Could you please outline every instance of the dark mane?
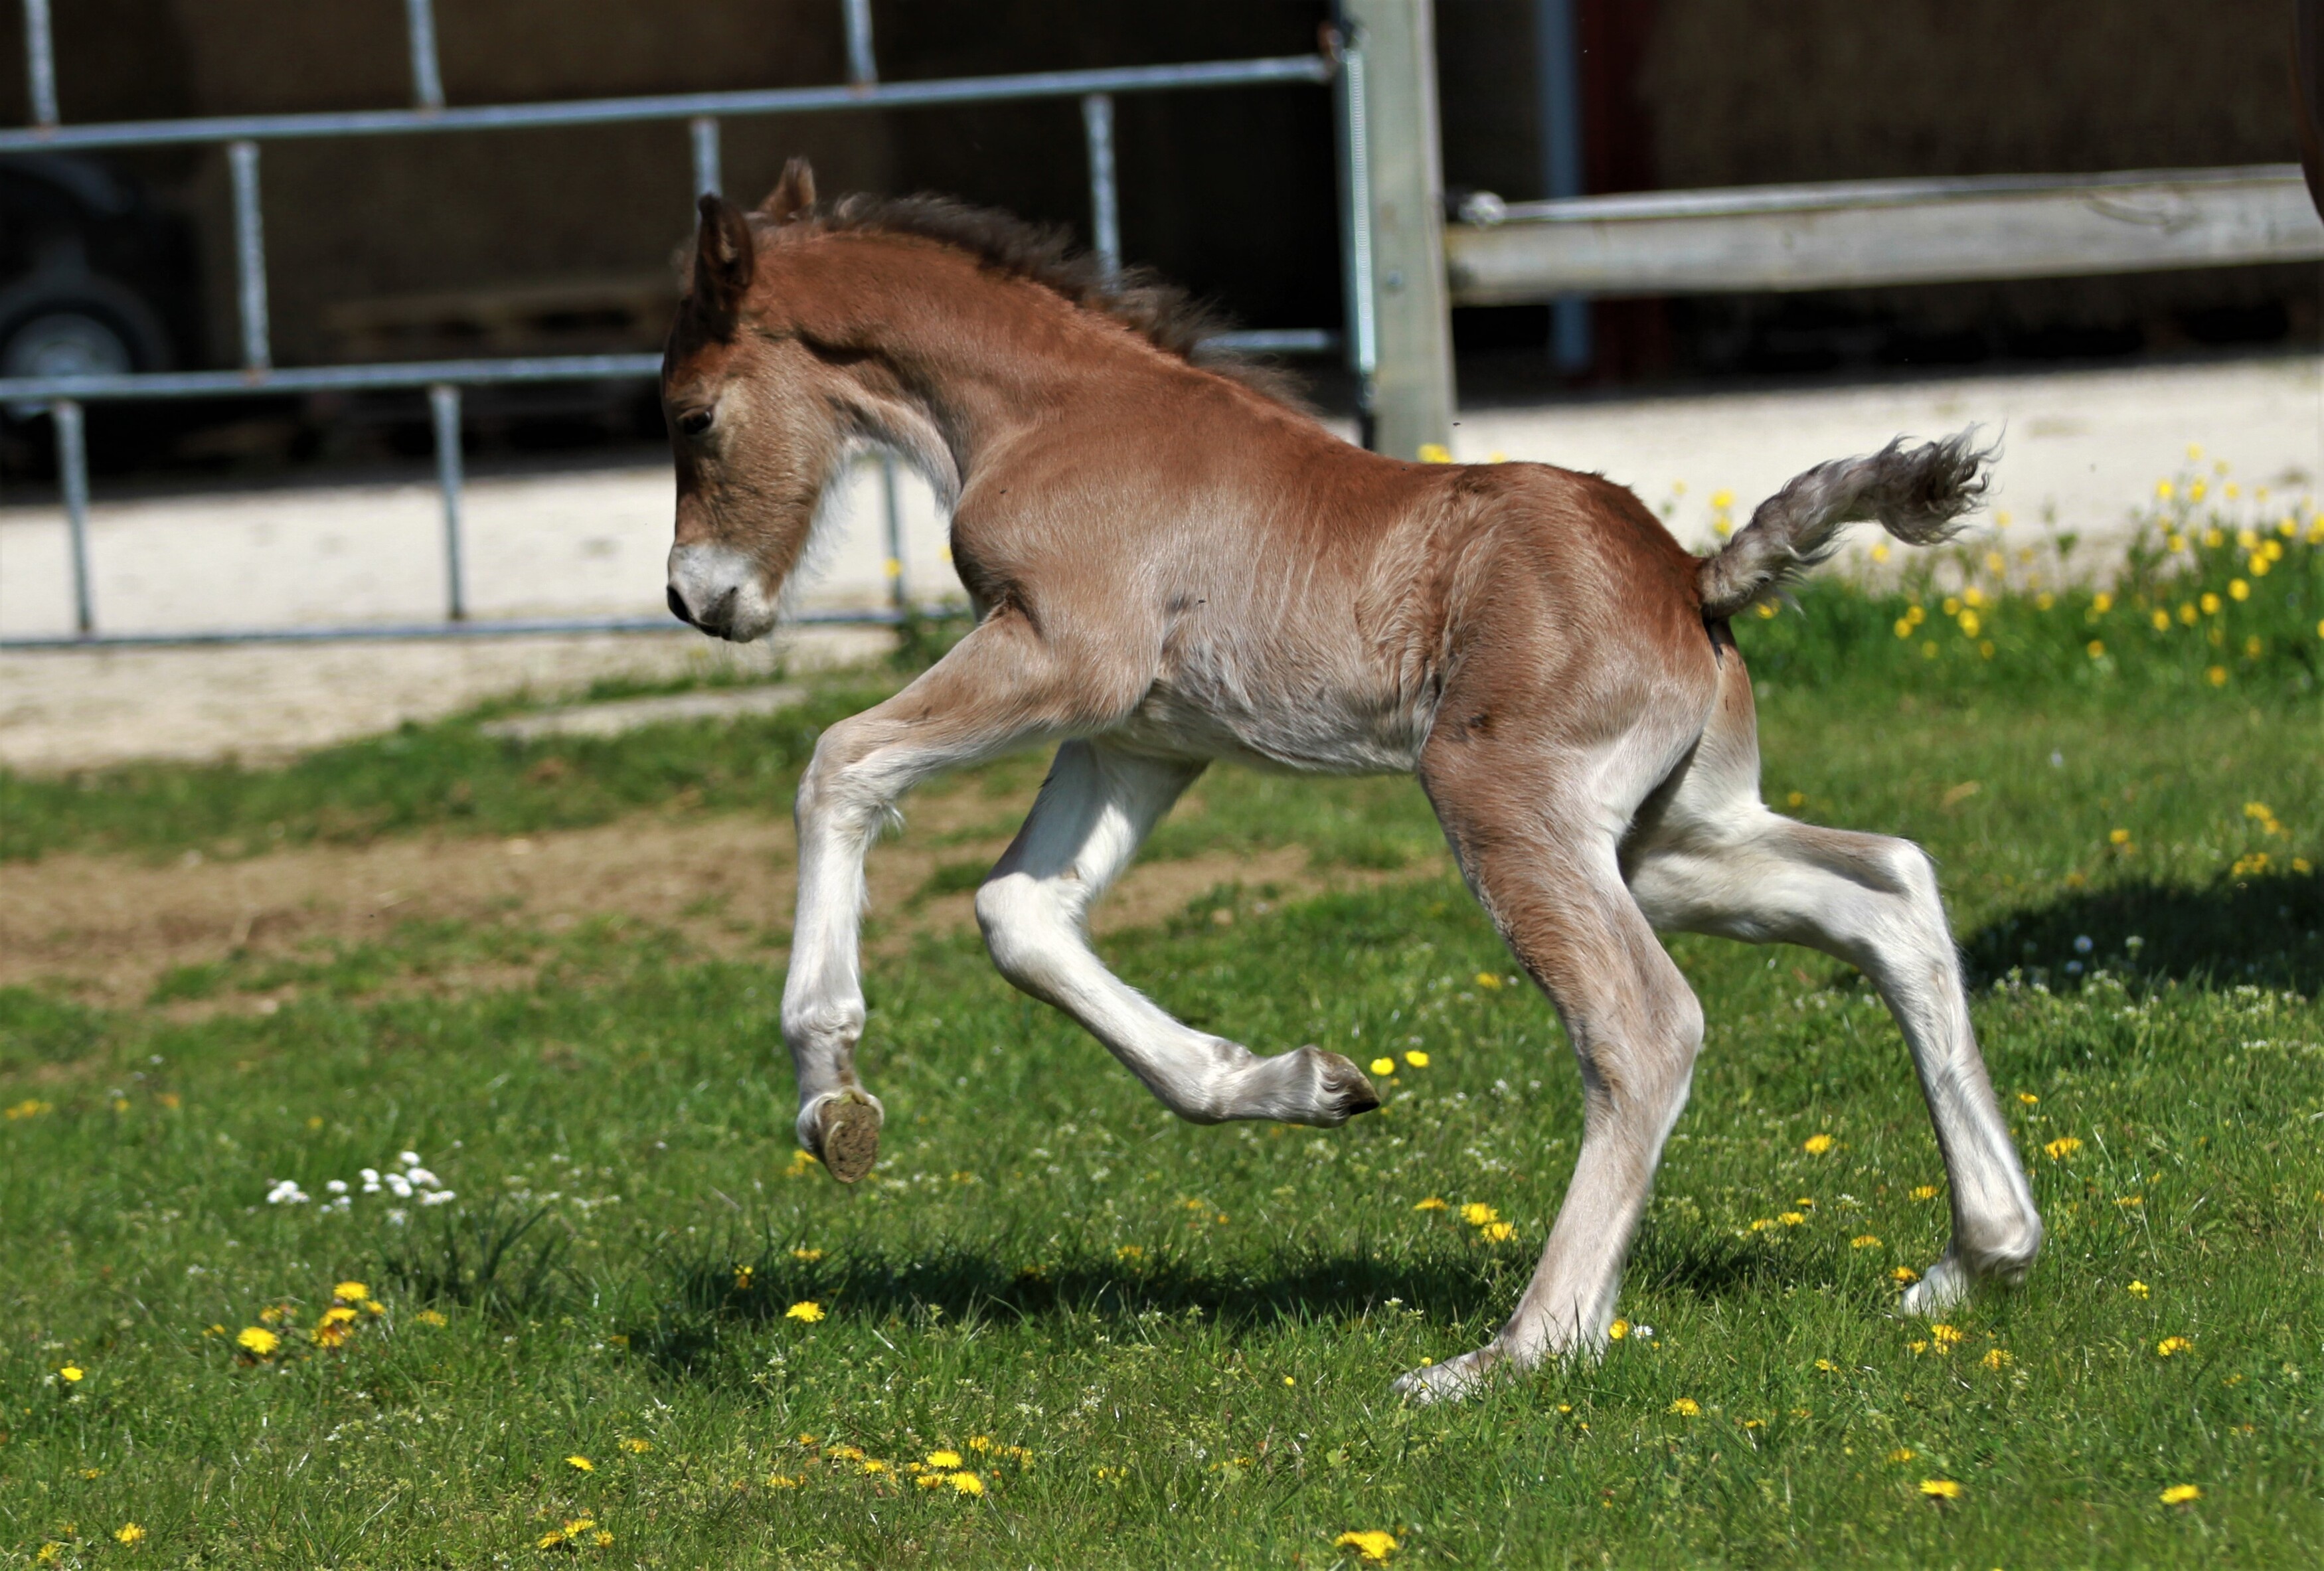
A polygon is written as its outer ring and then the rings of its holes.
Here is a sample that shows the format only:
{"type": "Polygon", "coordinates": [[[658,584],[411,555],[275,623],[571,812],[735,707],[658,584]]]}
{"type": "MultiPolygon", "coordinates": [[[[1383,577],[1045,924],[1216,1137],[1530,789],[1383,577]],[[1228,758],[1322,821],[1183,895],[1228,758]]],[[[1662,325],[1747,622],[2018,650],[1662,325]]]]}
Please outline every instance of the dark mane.
{"type": "Polygon", "coordinates": [[[1298,378],[1277,365],[1218,345],[1213,340],[1229,326],[1224,317],[1145,268],[1128,268],[1110,276],[1098,257],[1079,246],[1065,226],[1033,224],[1001,211],[929,194],[890,199],[856,193],[795,219],[784,229],[899,235],[929,240],[968,253],[989,269],[1041,285],[1084,310],[1099,312],[1140,334],[1155,346],[1185,361],[1221,373],[1295,409],[1308,410],[1298,378]]]}

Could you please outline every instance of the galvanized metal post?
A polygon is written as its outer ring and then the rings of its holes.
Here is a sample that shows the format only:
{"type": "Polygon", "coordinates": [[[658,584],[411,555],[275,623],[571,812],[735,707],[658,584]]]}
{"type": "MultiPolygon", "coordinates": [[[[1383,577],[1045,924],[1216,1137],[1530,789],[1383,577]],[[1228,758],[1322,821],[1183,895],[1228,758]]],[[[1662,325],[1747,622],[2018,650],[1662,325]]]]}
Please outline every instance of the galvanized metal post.
{"type": "Polygon", "coordinates": [[[422,110],[439,110],[446,103],[439,66],[432,0],[405,0],[409,44],[415,106],[422,110]]]}
{"type": "Polygon", "coordinates": [[[33,123],[36,127],[54,127],[60,119],[54,64],[52,27],[49,0],[23,0],[29,96],[33,123]]]}
{"type": "Polygon", "coordinates": [[[1403,458],[1448,454],[1454,399],[1443,232],[1432,4],[1428,0],[1342,0],[1342,14],[1361,41],[1362,147],[1369,194],[1378,360],[1372,403],[1376,450],[1403,458]]]}
{"type": "Polygon", "coordinates": [[[1110,278],[1120,273],[1121,260],[1114,134],[1114,100],[1110,93],[1092,93],[1082,97],[1081,106],[1086,140],[1091,194],[1093,247],[1110,278]]]}
{"type": "Polygon", "coordinates": [[[1360,443],[1369,448],[1376,447],[1374,409],[1378,353],[1371,223],[1371,196],[1368,142],[1366,63],[1361,32],[1342,18],[1337,36],[1339,68],[1333,82],[1337,157],[1341,208],[1346,363],[1356,380],[1360,443]]]}
{"type": "Polygon", "coordinates": [[[716,117],[697,116],[689,122],[696,196],[722,194],[722,182],[720,125],[716,117]]]}
{"type": "Polygon", "coordinates": [[[883,502],[886,555],[884,568],[890,584],[891,605],[899,616],[908,608],[908,588],[905,577],[903,528],[898,466],[894,454],[884,451],[879,455],[883,502]]]}
{"type": "MultiPolygon", "coordinates": [[[[1579,40],[1573,0],[1536,0],[1536,49],[1542,171],[1545,195],[1550,200],[1584,195],[1579,40]]],[[[1552,359],[1557,371],[1571,374],[1586,370],[1593,356],[1591,303],[1581,295],[1565,295],[1552,301],[1552,359]]]]}
{"type": "Polygon", "coordinates": [[[438,383],[429,389],[433,422],[438,484],[443,504],[447,617],[452,622],[465,621],[466,615],[462,499],[463,470],[461,442],[461,393],[456,386],[438,383]]]}
{"type": "Polygon", "coordinates": [[[244,369],[262,372],[271,366],[270,329],[259,180],[259,147],[254,141],[244,139],[231,143],[228,149],[233,193],[235,252],[244,369]]]}
{"type": "Polygon", "coordinates": [[[69,530],[77,632],[85,638],[95,632],[88,516],[89,497],[83,409],[78,401],[60,400],[50,405],[60,482],[69,530]]]}
{"type": "Polygon", "coordinates": [[[879,79],[873,51],[870,0],[844,0],[844,17],[848,60],[848,79],[850,85],[860,87],[874,85],[879,79]]]}

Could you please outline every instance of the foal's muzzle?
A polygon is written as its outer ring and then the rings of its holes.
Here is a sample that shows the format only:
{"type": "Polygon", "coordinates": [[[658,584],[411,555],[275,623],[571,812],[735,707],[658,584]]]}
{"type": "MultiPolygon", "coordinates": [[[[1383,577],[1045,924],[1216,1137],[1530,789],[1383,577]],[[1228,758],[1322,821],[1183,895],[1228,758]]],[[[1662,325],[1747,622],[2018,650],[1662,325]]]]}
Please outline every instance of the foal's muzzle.
{"type": "Polygon", "coordinates": [[[776,608],[761,586],[755,566],[741,553],[717,545],[696,544],[676,547],[671,554],[665,601],[674,616],[706,633],[733,642],[750,642],[772,630],[776,608]]]}

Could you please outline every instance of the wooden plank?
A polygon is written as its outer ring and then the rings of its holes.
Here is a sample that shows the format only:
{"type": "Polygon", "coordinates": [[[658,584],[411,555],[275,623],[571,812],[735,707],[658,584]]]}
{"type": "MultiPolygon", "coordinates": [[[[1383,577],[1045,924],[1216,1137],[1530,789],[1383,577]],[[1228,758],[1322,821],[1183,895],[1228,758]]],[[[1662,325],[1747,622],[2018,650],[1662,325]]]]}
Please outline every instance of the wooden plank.
{"type": "Polygon", "coordinates": [[[1804,290],[2163,270],[2324,259],[2324,232],[2296,165],[2134,172],[2109,175],[1859,182],[1598,197],[1510,206],[1504,222],[1451,226],[1446,234],[1449,277],[1457,305],[1538,302],[1563,294],[1628,295],[1804,290]]]}

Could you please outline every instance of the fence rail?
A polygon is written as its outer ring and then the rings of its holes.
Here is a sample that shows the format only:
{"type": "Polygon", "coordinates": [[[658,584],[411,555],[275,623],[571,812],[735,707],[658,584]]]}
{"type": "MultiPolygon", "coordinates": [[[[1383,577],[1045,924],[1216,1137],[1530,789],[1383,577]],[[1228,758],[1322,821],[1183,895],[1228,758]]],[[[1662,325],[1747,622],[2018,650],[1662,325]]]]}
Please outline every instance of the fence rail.
{"type": "MultiPolygon", "coordinates": [[[[1112,99],[1119,94],[1332,82],[1341,62],[1322,54],[895,82],[879,81],[868,0],[842,0],[849,80],[842,85],[487,106],[447,105],[438,60],[432,0],[405,0],[413,107],[75,125],[60,122],[48,0],[23,0],[33,125],[0,131],[0,154],[210,144],[226,148],[231,180],[242,366],[231,370],[0,378],[0,404],[49,409],[70,544],[75,635],[0,638],[0,648],[429,636],[461,633],[626,632],[668,627],[659,618],[600,618],[468,623],[462,506],[461,393],[463,387],[654,378],[659,355],[626,354],[276,367],[271,349],[261,188],[261,149],[268,142],[668,122],[687,125],[696,192],[721,190],[720,122],[724,118],[1078,98],[1084,129],[1094,246],[1111,270],[1121,264],[1112,99]],[[447,598],[444,622],[172,634],[101,634],[92,586],[84,406],[93,402],[396,390],[428,391],[443,510],[447,598]]],[[[908,615],[895,467],[881,465],[891,603],[885,611],[806,620],[895,622],[908,615]]],[[[1217,336],[1219,347],[1289,355],[1332,354],[1344,339],[1324,329],[1263,329],[1217,336]]],[[[1352,227],[1363,235],[1370,217],[1359,215],[1352,227]]]]}
{"type": "Polygon", "coordinates": [[[1508,206],[1501,222],[1452,226],[1447,234],[1448,264],[1456,304],[1540,302],[1563,296],[1807,290],[2116,273],[2324,259],[2324,232],[2297,164],[2069,175],[1863,181],[1590,197],[1508,206]]]}

